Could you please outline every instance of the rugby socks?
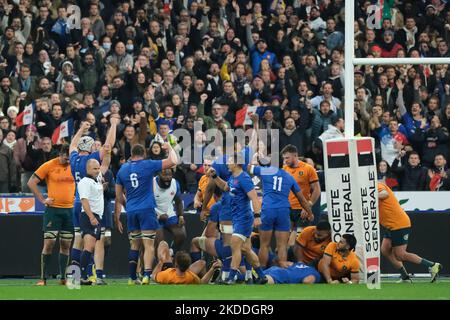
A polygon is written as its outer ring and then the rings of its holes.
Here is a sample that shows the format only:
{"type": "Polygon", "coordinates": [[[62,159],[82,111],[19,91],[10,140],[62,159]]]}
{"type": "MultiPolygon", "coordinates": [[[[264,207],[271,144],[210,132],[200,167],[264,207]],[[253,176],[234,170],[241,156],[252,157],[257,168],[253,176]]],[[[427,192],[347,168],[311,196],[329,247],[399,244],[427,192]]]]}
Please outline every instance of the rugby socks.
{"type": "Polygon", "coordinates": [[[399,269],[397,270],[400,272],[401,278],[402,280],[406,280],[410,278],[410,277],[404,266],[403,266],[399,269]]]}
{"type": "Polygon", "coordinates": [[[86,250],[83,250],[82,255],[81,253],[80,263],[82,278],[82,279],[86,280],[87,278],[87,271],[89,263],[90,262],[92,257],[92,253],[86,250]]]}
{"type": "Polygon", "coordinates": [[[69,260],[69,256],[61,253],[59,255],[59,267],[61,278],[62,279],[66,279],[66,270],[69,260]]]}
{"type": "Polygon", "coordinates": [[[421,262],[420,264],[426,267],[431,268],[435,263],[428,260],[422,258],[421,262]]]}
{"type": "Polygon", "coordinates": [[[81,251],[78,249],[72,248],[71,253],[71,263],[76,265],[80,265],[80,263],[81,251]]]}
{"type": "Polygon", "coordinates": [[[230,272],[231,266],[231,255],[232,255],[230,246],[224,246],[222,250],[222,279],[224,280],[228,278],[230,272]]]}
{"type": "Polygon", "coordinates": [[[234,269],[231,269],[228,276],[227,280],[235,281],[234,280],[235,278],[238,274],[238,270],[234,269]]]}
{"type": "Polygon", "coordinates": [[[252,266],[247,260],[247,258],[246,260],[244,256],[245,265],[246,269],[245,280],[249,280],[253,278],[252,275],[252,266]]]}
{"type": "Polygon", "coordinates": [[[41,279],[45,280],[47,278],[48,272],[48,267],[50,264],[51,258],[51,254],[49,255],[45,254],[41,254],[41,279]]]}
{"type": "Polygon", "coordinates": [[[146,276],[150,278],[152,273],[152,269],[144,269],[144,273],[143,274],[145,278],[146,276]]]}
{"type": "Polygon", "coordinates": [[[103,279],[104,275],[103,270],[101,269],[96,269],[96,274],[97,278],[103,279]]]}
{"type": "Polygon", "coordinates": [[[93,276],[93,265],[95,264],[94,260],[94,256],[92,255],[88,265],[87,268],[87,276],[89,277],[93,276]]]}
{"type": "Polygon", "coordinates": [[[201,252],[191,252],[190,254],[192,262],[193,263],[201,259],[201,252]]]}
{"type": "Polygon", "coordinates": [[[262,279],[266,276],[265,275],[262,268],[260,267],[256,267],[258,268],[254,268],[259,278],[262,279]]]}
{"type": "Polygon", "coordinates": [[[131,250],[130,248],[129,255],[129,273],[130,277],[132,280],[136,280],[137,278],[136,269],[137,271],[137,265],[139,257],[139,251],[137,250],[131,250]]]}

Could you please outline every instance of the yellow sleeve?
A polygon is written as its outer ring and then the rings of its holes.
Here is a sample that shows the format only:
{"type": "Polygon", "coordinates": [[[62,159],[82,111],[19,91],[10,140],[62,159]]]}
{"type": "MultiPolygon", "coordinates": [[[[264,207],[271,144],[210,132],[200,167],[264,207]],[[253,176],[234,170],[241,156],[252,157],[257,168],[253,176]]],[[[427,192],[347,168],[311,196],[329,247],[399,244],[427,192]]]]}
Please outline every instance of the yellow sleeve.
{"type": "Polygon", "coordinates": [[[352,262],[350,269],[351,272],[354,273],[355,273],[359,272],[360,266],[358,258],[355,257],[352,262]]]}
{"type": "Polygon", "coordinates": [[[310,237],[310,229],[304,229],[299,235],[297,239],[297,243],[303,247],[306,247],[307,242],[310,237]]]}
{"type": "Polygon", "coordinates": [[[167,276],[167,272],[165,272],[166,270],[165,271],[161,271],[156,274],[156,282],[164,284],[167,284],[168,282],[167,276]]]}
{"type": "Polygon", "coordinates": [[[44,181],[46,178],[49,170],[50,164],[50,162],[46,162],[37,169],[34,173],[41,181],[44,181]]]}
{"type": "Polygon", "coordinates": [[[225,62],[221,67],[220,76],[223,82],[224,81],[230,81],[231,79],[231,77],[228,71],[228,66],[225,62]]]}
{"type": "Polygon", "coordinates": [[[327,246],[324,252],[324,254],[326,254],[330,256],[333,256],[333,254],[336,248],[336,243],[334,242],[330,242],[327,246]]]}
{"type": "Polygon", "coordinates": [[[311,183],[315,182],[319,180],[316,170],[311,166],[307,167],[309,168],[309,183],[311,183]]]}

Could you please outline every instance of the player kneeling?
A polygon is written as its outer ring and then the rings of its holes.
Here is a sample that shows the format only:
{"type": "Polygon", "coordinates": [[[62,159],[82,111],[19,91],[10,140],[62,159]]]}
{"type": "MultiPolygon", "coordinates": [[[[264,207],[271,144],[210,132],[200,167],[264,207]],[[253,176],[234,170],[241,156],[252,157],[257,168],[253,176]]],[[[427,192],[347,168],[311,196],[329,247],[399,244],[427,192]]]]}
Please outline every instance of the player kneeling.
{"type": "Polygon", "coordinates": [[[354,250],[356,246],[356,238],[350,234],[344,234],[338,243],[334,242],[329,243],[326,248],[323,256],[318,265],[318,269],[327,283],[334,284],[341,283],[339,282],[350,284],[359,282],[359,261],[354,250]]]}

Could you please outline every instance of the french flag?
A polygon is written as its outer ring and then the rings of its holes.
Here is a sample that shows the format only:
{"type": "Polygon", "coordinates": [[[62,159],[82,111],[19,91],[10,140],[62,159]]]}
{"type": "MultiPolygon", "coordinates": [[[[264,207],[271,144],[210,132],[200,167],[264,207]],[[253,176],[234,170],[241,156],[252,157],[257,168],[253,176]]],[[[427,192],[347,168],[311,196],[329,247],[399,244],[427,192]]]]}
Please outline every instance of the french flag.
{"type": "Polygon", "coordinates": [[[64,138],[72,136],[73,132],[73,119],[68,119],[60,124],[55,130],[52,136],[52,143],[56,145],[57,144],[62,144],[62,138],[64,138]]]}
{"type": "Polygon", "coordinates": [[[33,123],[34,113],[34,102],[31,104],[27,105],[24,109],[16,118],[16,126],[19,127],[23,126],[24,125],[28,125],[33,123]]]}
{"type": "Polygon", "coordinates": [[[235,124],[233,124],[237,127],[240,126],[248,125],[252,125],[251,114],[256,113],[258,114],[260,118],[263,116],[266,109],[266,107],[248,106],[246,106],[236,112],[235,124]]]}

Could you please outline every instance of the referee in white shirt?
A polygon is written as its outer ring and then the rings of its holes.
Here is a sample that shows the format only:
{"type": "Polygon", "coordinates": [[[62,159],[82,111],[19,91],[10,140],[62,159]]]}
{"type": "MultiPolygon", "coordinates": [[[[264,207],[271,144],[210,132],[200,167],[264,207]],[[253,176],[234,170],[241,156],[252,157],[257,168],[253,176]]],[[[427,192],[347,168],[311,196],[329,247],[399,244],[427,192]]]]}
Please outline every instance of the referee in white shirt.
{"type": "Polygon", "coordinates": [[[87,268],[91,260],[95,247],[96,241],[101,239],[101,219],[103,215],[104,207],[104,190],[102,180],[102,176],[108,169],[111,158],[111,147],[105,144],[104,151],[105,151],[101,166],[99,162],[95,159],[88,160],[86,168],[87,174],[77,185],[78,191],[82,205],[82,211],[80,217],[80,227],[83,240],[84,246],[80,261],[82,278],[80,283],[87,286],[93,284],[87,280],[87,268]]]}

